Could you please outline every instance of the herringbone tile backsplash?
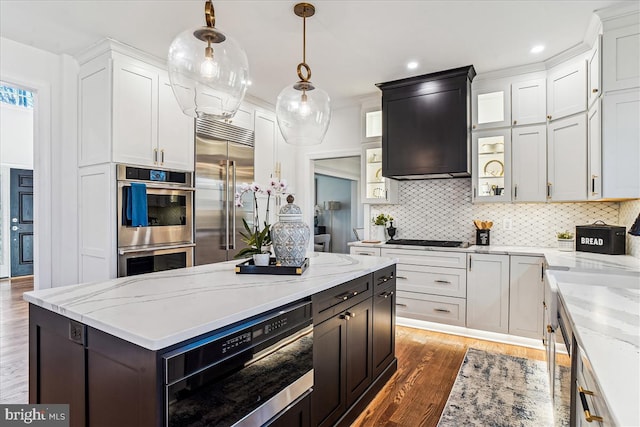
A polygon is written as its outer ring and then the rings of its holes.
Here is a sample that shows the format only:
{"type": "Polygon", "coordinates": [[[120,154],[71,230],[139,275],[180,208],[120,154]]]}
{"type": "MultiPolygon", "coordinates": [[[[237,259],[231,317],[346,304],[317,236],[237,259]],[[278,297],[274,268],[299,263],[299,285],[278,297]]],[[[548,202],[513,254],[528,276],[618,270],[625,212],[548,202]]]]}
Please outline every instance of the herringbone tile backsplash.
{"type": "MultiPolygon", "coordinates": [[[[640,211],[640,200],[622,203],[614,202],[570,203],[471,203],[471,179],[444,179],[440,180],[405,181],[399,183],[399,201],[397,205],[371,205],[371,216],[383,213],[394,216],[394,225],[398,230],[396,238],[405,238],[466,241],[475,243],[475,232],[474,219],[493,221],[490,239],[492,245],[552,247],[557,246],[555,233],[564,230],[575,231],[575,226],[589,224],[597,220],[601,220],[608,224],[623,225],[629,228],[640,211]],[[511,221],[511,230],[503,229],[504,221],[511,221]]],[[[638,256],[639,238],[634,237],[628,240],[628,252],[638,256]]]]}

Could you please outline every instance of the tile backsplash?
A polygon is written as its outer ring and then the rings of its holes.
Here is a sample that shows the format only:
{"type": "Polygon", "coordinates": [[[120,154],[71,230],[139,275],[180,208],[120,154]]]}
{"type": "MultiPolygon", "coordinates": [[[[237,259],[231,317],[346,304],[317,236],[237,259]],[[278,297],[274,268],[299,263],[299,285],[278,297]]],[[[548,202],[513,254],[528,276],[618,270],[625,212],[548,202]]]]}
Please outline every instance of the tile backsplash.
{"type": "MultiPolygon", "coordinates": [[[[397,205],[371,205],[371,217],[381,213],[391,214],[394,218],[394,226],[398,229],[396,238],[432,239],[437,240],[460,240],[475,243],[475,232],[474,219],[493,221],[490,239],[492,245],[505,245],[551,247],[557,247],[555,232],[564,230],[575,231],[575,225],[590,224],[597,220],[601,220],[608,224],[623,225],[629,228],[640,211],[640,200],[624,202],[556,203],[484,203],[472,204],[471,199],[471,179],[457,179],[428,180],[414,181],[401,181],[399,187],[399,200],[397,205]],[[511,229],[505,227],[510,221],[511,229]]],[[[627,252],[637,256],[640,249],[640,237],[627,236],[627,252]]]]}

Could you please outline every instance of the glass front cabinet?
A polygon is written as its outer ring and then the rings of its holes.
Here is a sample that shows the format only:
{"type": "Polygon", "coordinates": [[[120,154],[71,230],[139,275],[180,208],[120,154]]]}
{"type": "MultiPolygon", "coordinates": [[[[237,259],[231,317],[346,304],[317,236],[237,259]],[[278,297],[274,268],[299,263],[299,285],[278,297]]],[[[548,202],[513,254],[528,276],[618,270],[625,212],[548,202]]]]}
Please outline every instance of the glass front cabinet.
{"type": "Polygon", "coordinates": [[[398,182],[392,179],[386,178],[382,176],[382,153],[381,142],[363,144],[362,149],[361,161],[363,189],[362,190],[362,202],[366,204],[392,204],[397,203],[398,193],[398,182]]]}
{"type": "Polygon", "coordinates": [[[473,187],[472,196],[474,202],[506,202],[511,200],[511,129],[497,129],[495,130],[474,132],[472,136],[472,146],[473,160],[472,164],[473,176],[473,187]]]}

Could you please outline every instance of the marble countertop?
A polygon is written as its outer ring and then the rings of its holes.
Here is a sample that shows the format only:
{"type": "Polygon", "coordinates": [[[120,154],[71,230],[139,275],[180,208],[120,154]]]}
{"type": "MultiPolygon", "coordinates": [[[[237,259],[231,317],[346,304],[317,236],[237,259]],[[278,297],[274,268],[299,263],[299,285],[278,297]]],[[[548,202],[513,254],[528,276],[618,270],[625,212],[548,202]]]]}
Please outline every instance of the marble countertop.
{"type": "Polygon", "coordinates": [[[565,272],[548,272],[555,279],[559,292],[559,296],[567,311],[577,340],[589,360],[597,381],[611,414],[615,418],[611,425],[632,426],[640,426],[640,412],[637,405],[640,400],[640,274],[629,274],[619,275],[612,271],[605,274],[565,272]]]}
{"type": "Polygon", "coordinates": [[[24,294],[24,300],[151,350],[158,350],[303,298],[395,263],[391,258],[321,253],[315,253],[310,256],[310,266],[301,276],[236,274],[234,268],[239,260],[115,279],[104,282],[74,285],[28,292],[24,294]]]}
{"type": "Polygon", "coordinates": [[[420,251],[449,251],[473,253],[478,253],[535,256],[544,256],[549,269],[554,269],[578,271],[592,271],[596,270],[602,272],[615,271],[622,274],[640,272],[640,259],[629,255],[607,255],[575,251],[561,251],[555,248],[543,247],[503,246],[481,246],[473,245],[466,248],[448,248],[399,245],[380,243],[375,244],[359,242],[350,242],[348,246],[356,246],[395,249],[404,249],[420,251]]]}

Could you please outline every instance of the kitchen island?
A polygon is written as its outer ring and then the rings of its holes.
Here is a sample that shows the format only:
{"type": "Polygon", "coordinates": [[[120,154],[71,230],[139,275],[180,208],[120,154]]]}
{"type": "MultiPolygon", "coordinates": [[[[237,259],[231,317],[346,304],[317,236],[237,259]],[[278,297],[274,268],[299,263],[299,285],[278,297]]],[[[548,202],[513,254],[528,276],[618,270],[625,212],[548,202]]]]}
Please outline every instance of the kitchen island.
{"type": "Polygon", "coordinates": [[[245,321],[292,303],[311,301],[313,314],[315,390],[324,389],[323,393],[314,393],[312,424],[329,425],[349,422],[377,392],[396,369],[397,363],[393,351],[395,324],[395,263],[393,259],[321,253],[311,255],[308,269],[300,276],[236,274],[234,261],[116,279],[105,282],[84,284],[29,292],[24,297],[30,304],[30,403],[71,403],[71,425],[167,425],[164,355],[200,342],[220,331],[235,327],[245,321]],[[318,351],[328,351],[334,337],[338,337],[345,346],[336,349],[337,367],[315,356],[318,351]],[[358,356],[365,365],[365,379],[356,379],[361,363],[354,363],[358,356]],[[349,351],[351,341],[354,350],[363,341],[365,353],[349,351]],[[355,312],[365,314],[355,319],[355,312]],[[316,402],[315,395],[324,397],[316,402]],[[326,400],[335,396],[336,402],[326,400]],[[357,380],[353,389],[348,386],[357,380]],[[350,316],[354,319],[347,327],[350,316]]]}

